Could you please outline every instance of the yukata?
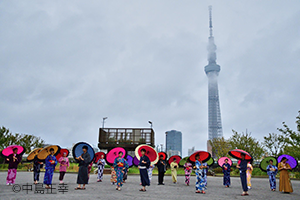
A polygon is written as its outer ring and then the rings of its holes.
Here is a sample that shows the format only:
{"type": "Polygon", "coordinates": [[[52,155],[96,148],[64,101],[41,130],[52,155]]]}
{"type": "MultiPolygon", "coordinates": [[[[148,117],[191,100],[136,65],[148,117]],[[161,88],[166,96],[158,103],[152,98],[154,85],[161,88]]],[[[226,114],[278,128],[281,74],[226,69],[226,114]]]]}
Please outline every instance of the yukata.
{"type": "Polygon", "coordinates": [[[38,161],[36,157],[35,158],[33,162],[33,167],[34,181],[39,181],[40,170],[43,166],[43,164],[42,164],[38,161]]]}
{"type": "Polygon", "coordinates": [[[287,163],[280,162],[278,165],[278,169],[280,172],[279,189],[279,191],[289,193],[293,192],[293,190],[289,175],[289,171],[287,169],[283,169],[284,166],[286,166],[286,168],[290,168],[290,165],[287,163]]]}
{"type": "Polygon", "coordinates": [[[163,184],[164,178],[164,174],[166,170],[166,162],[163,160],[159,160],[157,164],[158,172],[158,184],[161,184],[159,185],[163,184]]]}
{"type": "Polygon", "coordinates": [[[239,172],[240,170],[240,176],[242,187],[244,192],[247,192],[248,190],[247,183],[247,179],[246,175],[247,165],[248,161],[246,160],[241,160],[238,162],[240,167],[239,172]]]}
{"type": "Polygon", "coordinates": [[[205,168],[201,169],[200,170],[200,166],[207,166],[207,163],[202,163],[202,164],[197,160],[195,164],[196,168],[195,172],[196,174],[196,183],[195,188],[196,186],[196,191],[205,191],[206,189],[207,181],[206,170],[205,168]]]}
{"type": "Polygon", "coordinates": [[[224,186],[228,186],[229,187],[231,183],[230,179],[230,175],[231,167],[229,163],[225,164],[225,162],[222,166],[224,176],[223,177],[223,184],[224,186]]]}
{"type": "Polygon", "coordinates": [[[150,165],[148,169],[147,169],[149,180],[149,182],[151,182],[153,170],[154,168],[154,166],[150,165]]]}
{"type": "Polygon", "coordinates": [[[64,176],[67,170],[67,167],[69,167],[69,159],[66,157],[61,157],[58,161],[60,164],[59,172],[60,171],[59,181],[63,181],[64,176]]]}
{"type": "Polygon", "coordinates": [[[126,159],[117,157],[114,162],[113,167],[114,165],[114,169],[116,173],[117,179],[117,185],[118,187],[122,187],[123,183],[123,171],[125,167],[126,169],[126,165],[125,160],[126,159]]]}
{"type": "Polygon", "coordinates": [[[267,174],[269,175],[270,189],[272,190],[274,189],[275,191],[276,187],[276,175],[278,171],[278,168],[276,166],[272,165],[268,165],[266,169],[267,169],[267,174]],[[269,169],[273,169],[272,168],[276,170],[274,171],[273,171],[269,169]]]}
{"type": "Polygon", "coordinates": [[[192,164],[190,163],[186,163],[184,164],[185,178],[185,182],[188,186],[190,182],[190,178],[192,171],[192,164]]]}
{"type": "Polygon", "coordinates": [[[125,182],[127,180],[127,176],[129,167],[128,163],[125,158],[125,166],[126,166],[128,167],[125,167],[124,172],[123,178],[123,182],[125,182]]]}
{"type": "Polygon", "coordinates": [[[150,182],[148,172],[147,170],[150,166],[150,159],[145,155],[143,156],[141,156],[139,164],[140,176],[141,182],[143,187],[148,186],[150,186],[150,182]],[[142,161],[144,161],[147,163],[142,163],[142,161]]]}
{"type": "Polygon", "coordinates": [[[9,159],[8,164],[9,162],[8,169],[7,179],[6,183],[11,185],[15,183],[15,181],[17,173],[17,167],[20,162],[21,162],[22,158],[20,155],[16,154],[10,154],[7,158],[9,159]],[[14,158],[15,156],[15,160],[14,158]]]}
{"type": "Polygon", "coordinates": [[[173,183],[177,183],[177,176],[178,164],[175,162],[171,162],[170,166],[171,168],[172,179],[173,183]]]}
{"type": "Polygon", "coordinates": [[[111,168],[111,184],[115,185],[113,184],[117,183],[117,181],[116,170],[115,172],[113,165],[111,168]]]}
{"type": "Polygon", "coordinates": [[[79,160],[79,167],[77,179],[77,184],[88,184],[88,179],[89,181],[88,174],[88,168],[90,161],[91,163],[91,158],[89,153],[87,152],[85,153],[84,153],[80,156],[84,159],[83,160],[79,160]]]}
{"type": "Polygon", "coordinates": [[[45,160],[45,168],[46,172],[45,170],[44,180],[44,184],[49,185],[53,184],[52,183],[53,174],[55,169],[55,167],[57,164],[57,160],[55,156],[50,154],[50,156],[49,154],[45,160]],[[55,161],[52,165],[51,161],[55,161]]]}
{"type": "Polygon", "coordinates": [[[98,175],[97,179],[100,180],[104,179],[103,178],[103,172],[105,165],[106,164],[105,159],[99,159],[97,163],[98,167],[98,175]]]}
{"type": "Polygon", "coordinates": [[[251,164],[249,162],[247,165],[247,172],[246,170],[247,178],[247,183],[248,189],[251,189],[251,185],[252,187],[251,183],[251,179],[253,168],[251,164]]]}

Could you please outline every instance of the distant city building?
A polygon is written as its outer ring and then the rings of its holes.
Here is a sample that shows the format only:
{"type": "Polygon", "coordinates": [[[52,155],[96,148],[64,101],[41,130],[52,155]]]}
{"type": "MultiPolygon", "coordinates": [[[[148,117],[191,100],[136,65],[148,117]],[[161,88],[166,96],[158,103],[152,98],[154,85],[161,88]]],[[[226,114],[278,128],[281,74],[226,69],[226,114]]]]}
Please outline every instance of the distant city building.
{"type": "Polygon", "coordinates": [[[178,155],[182,156],[182,133],[180,131],[172,130],[166,132],[166,151],[169,157],[173,155],[178,155]]]}
{"type": "Polygon", "coordinates": [[[188,156],[189,156],[193,153],[195,152],[195,147],[190,148],[192,149],[188,149],[188,156]]]}

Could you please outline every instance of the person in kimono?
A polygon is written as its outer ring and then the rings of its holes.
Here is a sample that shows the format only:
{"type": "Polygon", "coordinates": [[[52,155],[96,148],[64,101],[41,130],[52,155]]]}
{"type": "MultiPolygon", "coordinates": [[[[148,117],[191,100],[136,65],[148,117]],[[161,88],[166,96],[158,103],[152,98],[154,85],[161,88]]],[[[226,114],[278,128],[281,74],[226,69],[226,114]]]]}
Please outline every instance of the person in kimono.
{"type": "Polygon", "coordinates": [[[150,186],[150,183],[148,174],[147,170],[150,166],[150,159],[145,155],[146,151],[145,149],[141,149],[141,152],[142,156],[140,157],[140,161],[138,166],[140,173],[140,177],[141,181],[142,189],[138,190],[144,192],[146,191],[146,186],[150,186]]]}
{"type": "Polygon", "coordinates": [[[67,158],[67,154],[68,153],[64,152],[62,157],[61,158],[60,157],[58,161],[60,164],[60,169],[59,167],[60,174],[59,179],[60,183],[63,183],[63,179],[68,167],[69,167],[70,163],[69,165],[69,159],[67,158]]]}
{"type": "Polygon", "coordinates": [[[103,171],[106,163],[104,157],[103,153],[100,158],[97,162],[98,170],[97,182],[102,182],[103,176],[103,171]]]}
{"type": "Polygon", "coordinates": [[[222,166],[222,170],[224,175],[223,178],[223,184],[225,187],[229,187],[230,185],[230,177],[231,167],[229,163],[228,164],[228,159],[225,159],[225,162],[222,166]]]}
{"type": "Polygon", "coordinates": [[[33,172],[34,180],[34,184],[38,184],[39,180],[40,173],[40,169],[43,168],[43,162],[39,162],[39,159],[38,161],[37,157],[36,155],[33,161],[33,172]]]}
{"type": "Polygon", "coordinates": [[[79,168],[78,172],[77,181],[78,187],[75,188],[75,190],[86,190],[85,185],[88,184],[88,166],[91,161],[91,157],[89,153],[87,152],[88,148],[86,145],[82,147],[83,152],[80,157],[76,157],[76,159],[79,163],[79,168]],[[82,184],[82,188],[81,186],[82,184]]]}
{"type": "Polygon", "coordinates": [[[279,187],[279,191],[286,193],[290,193],[294,191],[293,190],[289,175],[289,171],[287,170],[293,170],[287,162],[286,163],[287,159],[286,157],[283,157],[278,165],[278,169],[280,172],[279,187]]]}
{"type": "Polygon", "coordinates": [[[188,161],[184,164],[185,178],[185,183],[188,187],[190,183],[190,178],[192,171],[192,164],[188,161]]]}
{"type": "Polygon", "coordinates": [[[50,148],[50,154],[46,157],[45,162],[45,169],[44,182],[42,183],[46,184],[46,187],[44,188],[48,189],[52,187],[49,186],[52,185],[52,181],[53,175],[55,168],[55,167],[57,164],[57,160],[55,156],[54,155],[54,149],[52,148],[50,148]]]}
{"type": "Polygon", "coordinates": [[[251,184],[251,179],[253,168],[250,162],[248,162],[247,167],[247,172],[246,170],[247,178],[247,186],[250,191],[252,185],[251,184]]]}
{"type": "Polygon", "coordinates": [[[156,165],[158,169],[158,185],[164,185],[164,176],[166,169],[166,161],[164,160],[163,159],[164,156],[162,155],[160,155],[160,159],[157,163],[156,165]]]}
{"type": "Polygon", "coordinates": [[[92,169],[93,163],[92,161],[88,166],[88,181],[90,177],[90,173],[92,169]]]}
{"type": "Polygon", "coordinates": [[[206,187],[207,183],[207,179],[206,174],[207,163],[203,163],[202,160],[198,159],[200,158],[199,154],[195,156],[196,161],[195,164],[196,171],[195,169],[196,177],[196,183],[195,187],[196,189],[196,193],[201,193],[205,194],[206,187]]]}
{"type": "Polygon", "coordinates": [[[176,161],[177,161],[175,157],[174,159],[171,163],[170,166],[171,168],[172,180],[175,185],[177,182],[177,171],[179,167],[176,161]]]}
{"type": "Polygon", "coordinates": [[[8,167],[8,171],[6,184],[9,185],[13,185],[15,182],[16,177],[17,173],[17,167],[19,163],[20,163],[22,159],[21,155],[19,155],[17,154],[18,150],[18,148],[14,148],[13,151],[13,153],[9,155],[6,159],[6,163],[7,162],[9,163],[8,167]]]}
{"type": "Polygon", "coordinates": [[[123,183],[125,183],[127,179],[127,177],[129,166],[127,161],[124,157],[125,161],[125,168],[123,172],[124,176],[123,174],[123,183]]]}
{"type": "Polygon", "coordinates": [[[116,172],[113,166],[111,166],[111,183],[113,186],[116,182],[117,184],[117,179],[116,172]]]}
{"type": "Polygon", "coordinates": [[[154,167],[154,166],[150,164],[149,168],[147,169],[149,180],[150,184],[151,183],[152,175],[154,167]]]}
{"type": "Polygon", "coordinates": [[[122,159],[123,152],[120,151],[118,154],[118,157],[115,159],[113,164],[115,172],[116,172],[117,180],[116,190],[122,191],[121,190],[123,183],[123,177],[124,171],[126,167],[125,159],[123,157],[122,159]]]}
{"type": "Polygon", "coordinates": [[[273,161],[271,158],[269,161],[269,164],[266,169],[267,169],[267,173],[269,176],[270,187],[271,191],[276,191],[276,175],[278,171],[278,169],[274,164],[273,166],[273,161]]]}
{"type": "Polygon", "coordinates": [[[248,161],[246,160],[245,159],[245,154],[241,154],[241,159],[237,164],[237,168],[238,168],[240,172],[240,176],[243,192],[241,195],[244,196],[249,195],[248,191],[247,182],[246,174],[248,161]]]}

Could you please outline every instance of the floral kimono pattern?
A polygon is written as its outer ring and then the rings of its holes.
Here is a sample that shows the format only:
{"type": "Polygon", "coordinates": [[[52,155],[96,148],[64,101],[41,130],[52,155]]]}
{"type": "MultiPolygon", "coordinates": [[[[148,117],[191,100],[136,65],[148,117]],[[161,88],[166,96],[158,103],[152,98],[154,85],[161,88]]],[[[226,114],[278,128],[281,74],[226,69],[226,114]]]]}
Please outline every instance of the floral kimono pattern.
{"type": "Polygon", "coordinates": [[[190,178],[192,171],[192,164],[190,163],[186,163],[184,164],[185,178],[185,182],[188,186],[190,182],[190,178]]]}
{"type": "Polygon", "coordinates": [[[122,187],[123,183],[123,180],[124,168],[127,168],[128,167],[126,163],[124,158],[116,158],[113,165],[116,173],[117,179],[117,185],[120,187],[122,187]]]}
{"type": "Polygon", "coordinates": [[[196,191],[205,191],[206,189],[207,178],[206,175],[206,170],[205,168],[201,169],[200,170],[200,166],[207,166],[207,163],[202,163],[202,164],[197,160],[195,164],[196,164],[196,171],[195,169],[196,176],[196,183],[195,188],[196,186],[196,191]]]}

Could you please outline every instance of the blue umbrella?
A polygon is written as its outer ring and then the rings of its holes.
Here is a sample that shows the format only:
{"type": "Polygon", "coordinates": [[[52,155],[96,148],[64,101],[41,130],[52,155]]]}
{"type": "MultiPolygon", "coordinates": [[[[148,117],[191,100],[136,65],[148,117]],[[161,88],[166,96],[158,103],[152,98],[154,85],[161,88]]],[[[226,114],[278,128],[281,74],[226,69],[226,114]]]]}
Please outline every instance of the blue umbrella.
{"type": "Polygon", "coordinates": [[[85,142],[79,142],[73,146],[72,153],[75,160],[77,160],[76,157],[78,157],[82,155],[83,153],[82,147],[85,146],[89,147],[88,148],[87,152],[89,153],[91,160],[90,159],[89,163],[92,162],[95,156],[95,154],[94,150],[91,145],[85,142]]]}

